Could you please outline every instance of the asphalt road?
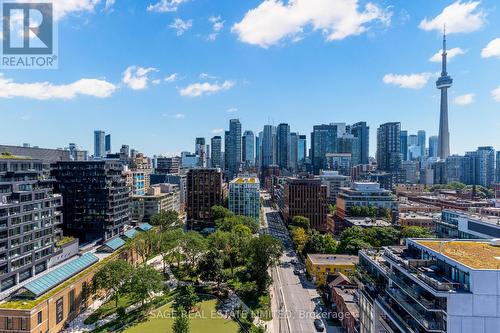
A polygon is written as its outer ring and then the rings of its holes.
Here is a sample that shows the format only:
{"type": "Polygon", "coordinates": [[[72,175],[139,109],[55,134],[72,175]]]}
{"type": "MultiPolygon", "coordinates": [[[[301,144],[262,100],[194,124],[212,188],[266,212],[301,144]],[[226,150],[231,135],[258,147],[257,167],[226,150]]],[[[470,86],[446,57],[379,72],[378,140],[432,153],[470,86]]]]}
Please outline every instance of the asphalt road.
{"type": "MultiPolygon", "coordinates": [[[[267,193],[262,195],[266,203],[262,206],[265,220],[263,231],[283,241],[285,248],[279,265],[272,271],[274,293],[279,305],[279,315],[274,317],[279,317],[279,333],[308,333],[317,332],[313,322],[319,316],[314,312],[317,308],[316,303],[320,298],[314,286],[311,282],[307,281],[304,274],[305,268],[303,264],[299,263],[287,230],[278,212],[271,208],[267,193]],[[303,273],[299,275],[293,274],[298,269],[303,273]],[[292,261],[298,263],[292,265],[292,261]]],[[[323,322],[326,328],[326,321],[323,322]]]]}

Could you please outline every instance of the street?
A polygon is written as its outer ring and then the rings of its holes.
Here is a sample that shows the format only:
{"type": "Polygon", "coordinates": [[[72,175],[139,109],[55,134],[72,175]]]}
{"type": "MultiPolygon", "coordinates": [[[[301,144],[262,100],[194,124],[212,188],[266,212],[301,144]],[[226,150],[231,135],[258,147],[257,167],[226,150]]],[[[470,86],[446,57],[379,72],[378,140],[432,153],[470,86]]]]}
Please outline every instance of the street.
{"type": "MultiPolygon", "coordinates": [[[[274,237],[282,240],[285,248],[279,265],[272,270],[274,302],[277,313],[273,313],[274,321],[274,332],[287,333],[306,333],[317,332],[314,323],[314,319],[320,316],[314,312],[317,308],[320,298],[313,283],[306,280],[304,273],[305,269],[304,265],[299,260],[295,252],[291,239],[278,211],[273,210],[268,193],[264,193],[260,196],[264,199],[263,209],[264,219],[263,232],[268,233],[274,237]],[[300,270],[300,275],[295,275],[294,270],[300,270]]],[[[326,332],[335,332],[334,327],[327,327],[327,323],[323,319],[323,324],[327,328],[326,332]]]]}

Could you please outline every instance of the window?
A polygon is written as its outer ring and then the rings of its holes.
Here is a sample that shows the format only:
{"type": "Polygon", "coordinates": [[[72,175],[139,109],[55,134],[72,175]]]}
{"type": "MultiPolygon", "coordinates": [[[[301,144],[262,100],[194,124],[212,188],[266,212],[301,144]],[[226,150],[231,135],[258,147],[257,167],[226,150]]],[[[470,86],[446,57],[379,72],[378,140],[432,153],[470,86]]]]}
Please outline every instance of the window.
{"type": "Polygon", "coordinates": [[[63,309],[63,297],[62,297],[56,301],[56,324],[58,324],[62,321],[64,316],[63,309]]]}
{"type": "Polygon", "coordinates": [[[5,317],[5,328],[8,330],[12,330],[13,328],[13,326],[12,317],[5,317]]]}
{"type": "Polygon", "coordinates": [[[75,290],[71,290],[69,294],[69,311],[70,313],[75,311],[76,307],[75,296],[75,290]]]}
{"type": "Polygon", "coordinates": [[[26,331],[27,329],[27,318],[19,318],[20,322],[20,326],[21,330],[26,331]]]}
{"type": "Polygon", "coordinates": [[[38,318],[37,323],[40,324],[41,324],[43,320],[43,315],[42,311],[39,311],[37,315],[37,320],[38,318]]]}

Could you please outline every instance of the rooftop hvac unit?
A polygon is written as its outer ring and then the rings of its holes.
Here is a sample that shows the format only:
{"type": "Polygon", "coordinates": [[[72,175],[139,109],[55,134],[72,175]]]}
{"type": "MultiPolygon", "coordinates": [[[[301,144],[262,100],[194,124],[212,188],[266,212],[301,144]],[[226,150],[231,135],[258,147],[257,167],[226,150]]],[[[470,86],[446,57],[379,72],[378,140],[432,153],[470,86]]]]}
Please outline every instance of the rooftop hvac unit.
{"type": "Polygon", "coordinates": [[[500,239],[493,239],[490,241],[490,245],[497,247],[500,247],[500,239]]]}

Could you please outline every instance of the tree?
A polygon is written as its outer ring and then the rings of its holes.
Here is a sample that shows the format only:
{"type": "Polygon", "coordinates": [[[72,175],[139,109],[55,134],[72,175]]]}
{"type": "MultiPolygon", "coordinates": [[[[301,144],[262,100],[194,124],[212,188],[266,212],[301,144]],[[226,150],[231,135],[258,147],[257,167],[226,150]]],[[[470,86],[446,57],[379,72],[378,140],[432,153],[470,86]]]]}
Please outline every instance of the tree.
{"type": "Polygon", "coordinates": [[[248,258],[248,266],[253,279],[256,283],[258,293],[262,293],[266,291],[270,283],[270,279],[268,269],[279,262],[283,249],[281,242],[268,235],[262,235],[262,236],[254,238],[250,241],[247,258],[248,258]]]}
{"type": "Polygon", "coordinates": [[[186,257],[189,271],[193,272],[198,258],[206,249],[206,240],[199,233],[192,231],[183,234],[181,242],[181,248],[182,252],[186,257]]]}
{"type": "Polygon", "coordinates": [[[371,246],[370,244],[366,242],[362,239],[356,238],[350,240],[344,245],[343,249],[343,253],[345,253],[353,255],[357,255],[359,251],[359,250],[364,249],[370,248],[371,246]]]}
{"type": "Polygon", "coordinates": [[[212,281],[217,283],[217,290],[220,291],[220,285],[227,280],[227,275],[224,269],[224,261],[221,257],[220,254],[214,251],[210,251],[204,255],[200,261],[198,266],[198,270],[200,274],[201,279],[208,281],[212,281]]]}
{"type": "Polygon", "coordinates": [[[178,228],[182,226],[182,222],[179,218],[178,212],[171,210],[167,211],[162,211],[159,213],[152,216],[150,220],[151,224],[159,227],[161,231],[178,228]]]}
{"type": "Polygon", "coordinates": [[[189,333],[190,329],[189,321],[189,317],[184,309],[185,308],[180,307],[176,309],[175,314],[175,319],[172,325],[172,332],[175,333],[189,333]]]}
{"type": "Polygon", "coordinates": [[[211,209],[211,216],[214,221],[217,221],[226,218],[230,217],[234,217],[234,213],[228,209],[222,206],[213,206],[211,209]]]}
{"type": "Polygon", "coordinates": [[[151,293],[158,292],[163,289],[163,280],[161,274],[159,273],[153,268],[147,265],[142,265],[134,270],[131,280],[130,286],[130,290],[135,296],[144,305],[146,300],[149,298],[151,293]]]}
{"type": "Polygon", "coordinates": [[[398,244],[401,236],[400,232],[396,229],[392,227],[374,227],[368,228],[363,230],[364,235],[363,239],[374,247],[389,246],[398,244]]]}
{"type": "Polygon", "coordinates": [[[236,227],[240,225],[246,226],[250,229],[252,233],[257,233],[259,228],[259,224],[255,219],[243,216],[234,216],[230,217],[225,217],[227,218],[217,220],[216,224],[217,230],[228,232],[232,231],[236,227]]]}
{"type": "Polygon", "coordinates": [[[308,242],[309,238],[308,234],[306,232],[303,228],[299,227],[297,227],[292,230],[292,237],[293,241],[296,246],[299,253],[303,253],[305,247],[308,242]]]}
{"type": "Polygon", "coordinates": [[[337,247],[337,243],[330,234],[326,234],[322,235],[317,230],[311,230],[309,233],[309,239],[306,245],[305,250],[306,254],[307,253],[332,254],[336,252],[337,247]]]}
{"type": "Polygon", "coordinates": [[[308,218],[301,216],[295,216],[294,218],[293,216],[291,223],[290,221],[290,225],[302,228],[305,230],[309,230],[310,226],[310,221],[308,218]]]}
{"type": "Polygon", "coordinates": [[[429,238],[433,237],[433,234],[426,229],[422,227],[416,226],[408,226],[403,228],[402,233],[402,238],[429,238]]]}
{"type": "Polygon", "coordinates": [[[131,277],[132,267],[124,260],[119,259],[106,262],[93,277],[93,284],[96,290],[103,289],[108,291],[111,290],[115,301],[115,307],[118,307],[119,298],[123,291],[126,287],[131,277]]]}
{"type": "Polygon", "coordinates": [[[335,204],[329,204],[328,207],[329,214],[333,215],[337,214],[336,213],[337,208],[335,204]]]}
{"type": "Polygon", "coordinates": [[[175,297],[175,304],[176,308],[182,308],[185,312],[189,313],[192,309],[198,302],[199,298],[193,286],[191,285],[187,285],[180,287],[178,292],[175,297]]]}
{"type": "Polygon", "coordinates": [[[159,235],[160,241],[159,248],[159,252],[162,257],[163,267],[164,273],[167,264],[171,264],[173,259],[176,258],[175,251],[178,247],[180,243],[180,239],[182,238],[183,232],[181,229],[174,229],[172,230],[168,230],[163,232],[159,235]]]}

